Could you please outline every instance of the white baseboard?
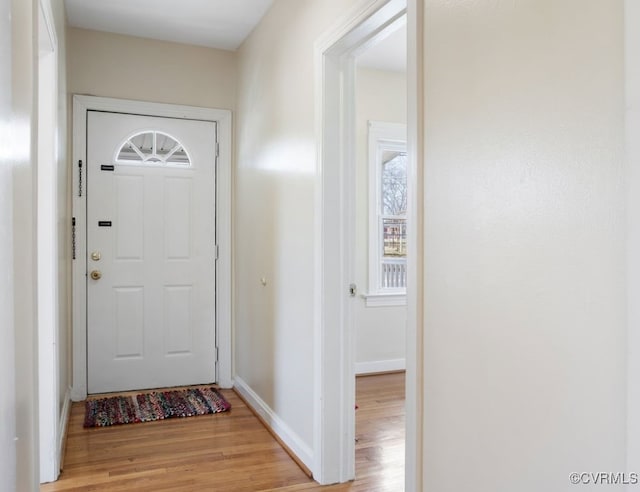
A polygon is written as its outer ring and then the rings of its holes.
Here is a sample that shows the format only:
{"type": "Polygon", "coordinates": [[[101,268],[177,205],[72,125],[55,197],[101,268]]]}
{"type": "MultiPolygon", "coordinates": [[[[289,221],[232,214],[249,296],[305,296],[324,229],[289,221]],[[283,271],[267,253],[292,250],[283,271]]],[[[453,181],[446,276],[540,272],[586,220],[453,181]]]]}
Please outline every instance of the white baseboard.
{"type": "Polygon", "coordinates": [[[234,381],[234,388],[270,428],[307,468],[313,469],[313,453],[311,448],[260,398],[242,378],[235,376],[234,381]]]}
{"type": "Polygon", "coordinates": [[[86,386],[83,390],[79,388],[75,385],[71,387],[71,389],[70,396],[72,401],[75,402],[83,401],[87,399],[87,395],[86,386]]]}
{"type": "Polygon", "coordinates": [[[67,429],[70,416],[71,406],[71,387],[68,387],[65,393],[64,402],[60,416],[60,421],[58,426],[59,432],[57,438],[57,462],[62,467],[64,456],[64,447],[66,439],[67,429]]]}
{"type": "Polygon", "coordinates": [[[396,371],[401,371],[406,369],[406,359],[402,358],[403,359],[379,360],[381,361],[360,362],[355,364],[355,371],[356,375],[375,373],[391,372],[396,371]]]}

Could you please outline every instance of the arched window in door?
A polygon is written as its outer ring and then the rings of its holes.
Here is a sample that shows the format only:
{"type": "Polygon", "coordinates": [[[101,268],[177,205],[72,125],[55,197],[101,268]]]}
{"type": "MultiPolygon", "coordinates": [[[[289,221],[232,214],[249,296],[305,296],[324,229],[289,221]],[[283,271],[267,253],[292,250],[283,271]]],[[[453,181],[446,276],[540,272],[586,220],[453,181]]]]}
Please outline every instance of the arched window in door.
{"type": "Polygon", "coordinates": [[[115,162],[120,164],[141,165],[170,166],[187,167],[191,166],[191,160],[188,153],[184,147],[175,137],[160,131],[147,131],[137,133],[127,138],[116,153],[115,162]]]}

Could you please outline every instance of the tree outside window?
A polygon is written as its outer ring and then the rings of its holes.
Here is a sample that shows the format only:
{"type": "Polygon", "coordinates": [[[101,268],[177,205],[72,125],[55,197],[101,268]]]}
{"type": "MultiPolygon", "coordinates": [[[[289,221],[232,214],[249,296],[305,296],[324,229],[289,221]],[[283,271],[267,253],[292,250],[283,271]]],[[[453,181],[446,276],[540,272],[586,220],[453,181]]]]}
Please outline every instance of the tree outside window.
{"type": "Polygon", "coordinates": [[[381,176],[382,231],[383,235],[383,257],[406,258],[406,222],[407,200],[407,156],[405,152],[385,151],[383,157],[381,176]]]}

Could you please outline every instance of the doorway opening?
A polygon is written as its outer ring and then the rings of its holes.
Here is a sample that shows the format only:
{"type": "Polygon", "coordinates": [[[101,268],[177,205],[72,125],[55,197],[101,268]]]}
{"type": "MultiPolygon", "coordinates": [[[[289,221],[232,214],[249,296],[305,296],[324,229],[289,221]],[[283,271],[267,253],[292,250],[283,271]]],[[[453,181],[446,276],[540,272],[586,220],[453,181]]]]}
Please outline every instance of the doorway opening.
{"type": "Polygon", "coordinates": [[[355,169],[355,280],[359,293],[354,300],[354,326],[355,366],[357,375],[404,370],[406,366],[406,345],[407,227],[408,190],[406,45],[407,41],[406,14],[356,56],[355,88],[355,139],[354,143],[355,169]]]}
{"type": "Polygon", "coordinates": [[[369,467],[375,467],[398,489],[404,489],[406,332],[407,318],[407,214],[408,210],[407,97],[407,30],[405,13],[356,55],[354,98],[355,102],[355,220],[354,277],[359,293],[352,301],[353,319],[354,360],[356,379],[356,479],[369,474],[369,467]],[[359,399],[363,389],[374,383],[379,384],[379,390],[387,395],[372,401],[359,399]]]}
{"type": "MultiPolygon", "coordinates": [[[[415,28],[416,2],[410,1],[411,10],[407,13],[407,0],[370,1],[358,11],[350,15],[318,41],[316,48],[316,62],[318,83],[317,106],[319,137],[319,166],[317,192],[316,321],[315,331],[317,352],[315,374],[315,455],[314,478],[323,484],[348,481],[355,477],[355,416],[354,301],[357,295],[357,287],[354,282],[356,241],[354,232],[356,212],[355,195],[355,88],[357,56],[396,30],[403,17],[407,15],[412,42],[416,43],[415,28]]],[[[410,315],[408,337],[415,337],[417,330],[411,326],[416,320],[410,308],[416,304],[417,289],[410,290],[416,279],[407,274],[408,287],[406,297],[410,315]]],[[[416,432],[416,416],[412,407],[418,399],[412,394],[407,410],[407,433],[416,432]]],[[[414,385],[417,356],[412,352],[407,360],[407,382],[414,385]]],[[[415,476],[417,451],[412,449],[406,472],[407,477],[415,476]]],[[[416,134],[415,119],[407,115],[410,150],[416,134]]],[[[408,158],[407,175],[415,178],[415,159],[408,158]]],[[[417,83],[408,80],[408,88],[416,93],[408,99],[415,102],[418,91],[417,83]]],[[[417,71],[414,64],[408,78],[416,77],[417,71]]],[[[417,482],[411,477],[406,486],[411,487],[417,482]]],[[[409,221],[415,212],[408,210],[409,221]]]]}

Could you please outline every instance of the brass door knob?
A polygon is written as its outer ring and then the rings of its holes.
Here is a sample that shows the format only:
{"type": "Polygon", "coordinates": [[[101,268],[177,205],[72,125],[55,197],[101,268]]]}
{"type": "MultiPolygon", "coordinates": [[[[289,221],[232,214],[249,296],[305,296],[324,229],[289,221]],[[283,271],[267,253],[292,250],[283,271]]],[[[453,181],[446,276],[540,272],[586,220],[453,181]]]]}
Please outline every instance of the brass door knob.
{"type": "Polygon", "coordinates": [[[98,280],[102,277],[102,273],[98,270],[95,270],[91,271],[90,275],[93,280],[98,280]]]}

